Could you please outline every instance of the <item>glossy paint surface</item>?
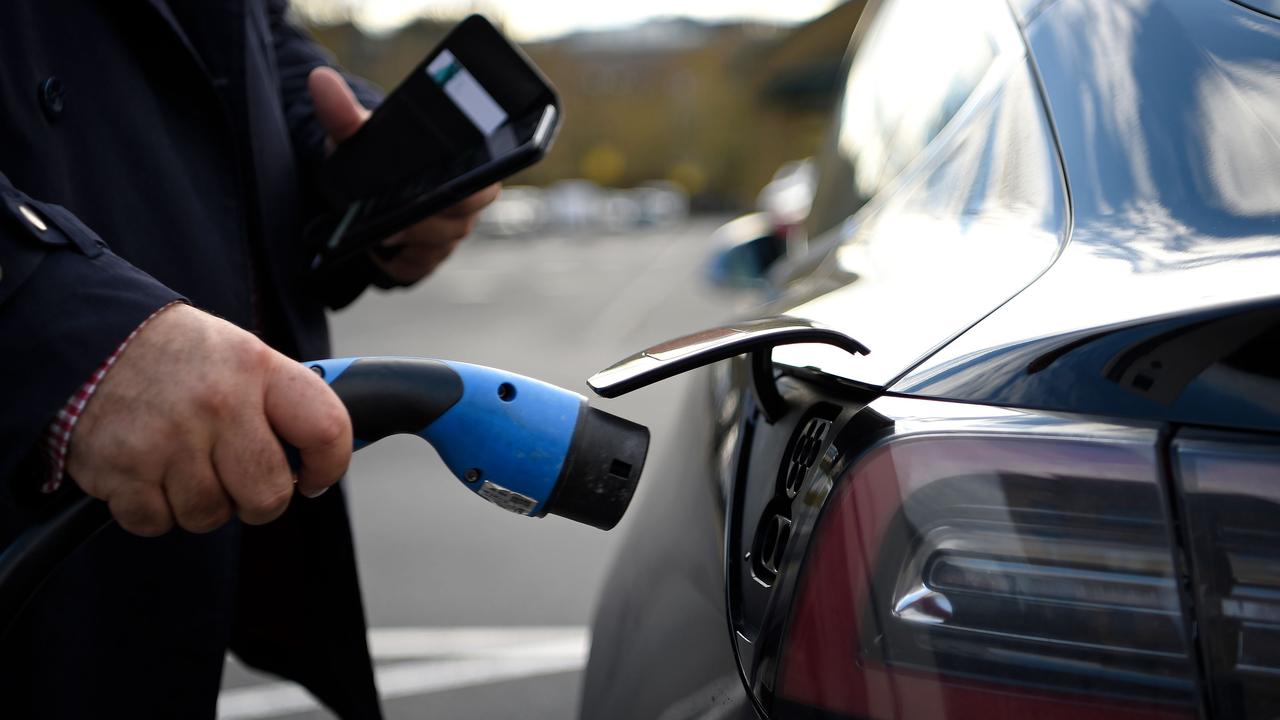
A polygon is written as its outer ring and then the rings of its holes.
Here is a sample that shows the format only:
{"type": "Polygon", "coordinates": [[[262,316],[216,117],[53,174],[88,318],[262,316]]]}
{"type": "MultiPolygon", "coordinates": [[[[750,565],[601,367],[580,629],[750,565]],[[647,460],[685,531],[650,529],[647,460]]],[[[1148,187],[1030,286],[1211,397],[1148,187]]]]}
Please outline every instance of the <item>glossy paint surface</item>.
{"type": "Polygon", "coordinates": [[[1163,317],[1155,320],[1085,330],[1009,344],[933,367],[912,375],[894,387],[895,392],[974,400],[1008,406],[1063,410],[1090,414],[1257,430],[1280,431],[1280,366],[1275,357],[1280,348],[1280,303],[1268,302],[1163,317]]]}
{"type": "Polygon", "coordinates": [[[735,445],[738,405],[713,407],[704,393],[690,398],[682,414],[689,430],[681,435],[679,446],[646,469],[645,489],[629,512],[625,542],[610,572],[593,625],[591,653],[583,684],[580,717],[625,720],[675,719],[707,716],[733,720],[754,718],[736,669],[725,618],[722,548],[725,469],[715,449],[735,445]]]}
{"type": "MultiPolygon", "coordinates": [[[[1019,292],[1050,265],[1066,239],[1068,224],[1065,188],[1049,125],[1012,13],[1000,2],[996,12],[974,13],[986,22],[962,26],[955,31],[985,37],[995,52],[990,65],[957,112],[925,148],[918,145],[928,132],[890,134],[884,143],[858,139],[874,132],[855,110],[870,102],[883,102],[891,112],[901,103],[929,97],[914,98],[909,77],[897,77],[891,67],[881,85],[858,84],[855,63],[847,94],[821,180],[814,212],[834,213],[823,204],[825,194],[846,194],[855,213],[816,242],[831,248],[817,271],[791,283],[778,311],[816,321],[855,337],[873,350],[867,357],[852,358],[832,349],[804,346],[778,349],[775,362],[798,367],[810,366],[868,385],[883,386],[1019,292]],[[895,158],[913,158],[895,178],[866,172],[867,165],[896,167],[895,158]],[[869,189],[879,189],[875,198],[859,208],[857,199],[869,189]],[[877,100],[901,92],[903,99],[877,100]]],[[[952,60],[904,31],[889,41],[913,46],[922,59],[896,62],[924,65],[927,71],[947,78],[952,60]]],[[[949,77],[963,93],[973,74],[967,70],[949,77]]]]}
{"type": "MultiPolygon", "coordinates": [[[[896,392],[1032,407],[1072,409],[1219,423],[1226,419],[1189,411],[1191,404],[1210,414],[1214,403],[1173,392],[1141,408],[1119,383],[1098,383],[1144,339],[1161,341],[1187,377],[1178,382],[1193,396],[1197,382],[1270,402],[1277,397],[1276,379],[1263,372],[1247,378],[1205,377],[1198,370],[1218,368],[1243,345],[1275,334],[1275,314],[1258,309],[1280,301],[1280,22],[1225,0],[1106,1],[1061,0],[1042,12],[1028,32],[1060,138],[1071,191],[1075,227],[1061,256],[1041,278],[895,385],[896,392]],[[1185,339],[1188,327],[1206,315],[1250,314],[1252,322],[1238,323],[1230,339],[1201,338],[1202,344],[1172,348],[1170,332],[1185,339]],[[1055,352],[1056,377],[1079,377],[1076,387],[1038,380],[1034,358],[1055,352]],[[1150,325],[1123,340],[1110,329],[1150,325]],[[1027,362],[1009,363],[1014,354],[1027,362]]],[[[1274,412],[1252,413],[1246,426],[1275,428],[1274,412]]]]}

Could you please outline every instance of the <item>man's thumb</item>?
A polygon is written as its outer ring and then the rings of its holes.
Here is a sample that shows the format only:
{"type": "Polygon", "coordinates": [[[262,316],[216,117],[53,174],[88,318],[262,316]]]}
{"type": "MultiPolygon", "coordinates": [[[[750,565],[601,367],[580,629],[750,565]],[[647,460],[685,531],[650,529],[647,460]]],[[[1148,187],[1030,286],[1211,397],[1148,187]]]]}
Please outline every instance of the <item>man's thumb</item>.
{"type": "Polygon", "coordinates": [[[342,142],[356,132],[370,114],[359,102],[343,77],[331,68],[322,66],[313,69],[308,78],[308,88],[313,100],[317,119],[328,134],[332,142],[337,143],[342,142]]]}

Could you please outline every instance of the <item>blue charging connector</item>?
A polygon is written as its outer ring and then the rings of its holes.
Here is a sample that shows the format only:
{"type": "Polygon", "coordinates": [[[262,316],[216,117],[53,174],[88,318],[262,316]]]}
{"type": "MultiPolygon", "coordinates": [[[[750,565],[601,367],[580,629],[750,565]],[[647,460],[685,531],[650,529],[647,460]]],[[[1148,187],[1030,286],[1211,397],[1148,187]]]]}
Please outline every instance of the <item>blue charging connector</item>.
{"type": "Polygon", "coordinates": [[[472,492],[514,513],[539,517],[551,512],[606,529],[614,526],[631,499],[647,451],[648,431],[644,427],[589,407],[583,396],[547,383],[498,369],[466,363],[418,358],[367,357],[313,361],[305,364],[322,377],[343,401],[351,416],[357,449],[389,435],[405,433],[421,437],[434,447],[452,473],[472,492]]]}

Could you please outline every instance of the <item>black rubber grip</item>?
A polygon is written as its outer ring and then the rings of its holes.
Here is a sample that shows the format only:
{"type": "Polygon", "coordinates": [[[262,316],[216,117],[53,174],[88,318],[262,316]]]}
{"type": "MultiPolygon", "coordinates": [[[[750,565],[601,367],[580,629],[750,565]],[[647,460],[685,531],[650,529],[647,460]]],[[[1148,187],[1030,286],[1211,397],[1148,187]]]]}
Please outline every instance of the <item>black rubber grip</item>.
{"type": "Polygon", "coordinates": [[[352,421],[354,438],[369,444],[390,435],[405,433],[418,434],[457,403],[463,395],[463,381],[445,362],[416,358],[363,358],[356,360],[331,383],[331,387],[347,408],[352,421]]]}

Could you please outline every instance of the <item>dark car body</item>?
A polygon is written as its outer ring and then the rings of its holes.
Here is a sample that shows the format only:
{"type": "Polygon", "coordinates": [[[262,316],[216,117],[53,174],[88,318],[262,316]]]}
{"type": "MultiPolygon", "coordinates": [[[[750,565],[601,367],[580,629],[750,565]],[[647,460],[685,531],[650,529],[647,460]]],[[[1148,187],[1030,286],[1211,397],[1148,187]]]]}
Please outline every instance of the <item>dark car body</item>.
{"type": "Polygon", "coordinates": [[[811,253],[777,272],[778,297],[759,313],[813,320],[866,344],[866,357],[816,343],[773,348],[772,379],[786,406],[770,420],[762,410],[759,372],[743,357],[705,367],[681,421],[679,445],[655,457],[599,605],[581,708],[583,718],[850,718],[1276,717],[1280,712],[1280,21],[1269,3],[1220,0],[1077,0],[941,3],[888,0],[868,8],[853,35],[845,87],[829,144],[818,160],[818,190],[807,225],[811,253]]]}

